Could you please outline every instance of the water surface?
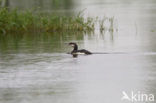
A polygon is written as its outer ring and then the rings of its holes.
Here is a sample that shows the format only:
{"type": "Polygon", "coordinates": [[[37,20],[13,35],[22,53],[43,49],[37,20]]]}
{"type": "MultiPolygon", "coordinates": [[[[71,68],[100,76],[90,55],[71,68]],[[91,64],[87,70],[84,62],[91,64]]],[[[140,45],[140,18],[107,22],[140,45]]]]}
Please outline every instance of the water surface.
{"type": "Polygon", "coordinates": [[[71,32],[57,33],[44,33],[31,35],[27,34],[23,35],[19,34],[14,35],[1,35],[0,38],[0,103],[54,103],[119,103],[129,103],[129,101],[121,101],[122,91],[126,91],[127,93],[140,91],[143,93],[152,94],[156,94],[156,74],[155,70],[156,54],[155,42],[156,36],[156,2],[153,0],[129,0],[125,1],[121,0],[104,0],[106,1],[98,0],[82,0],[76,1],[68,0],[69,3],[64,2],[61,4],[58,1],[58,5],[63,5],[65,6],[51,6],[47,0],[44,3],[36,4],[32,1],[27,8],[27,1],[19,2],[17,0],[13,0],[17,2],[13,2],[9,3],[11,8],[18,7],[24,9],[32,7],[35,5],[39,6],[42,4],[42,12],[53,12],[64,13],[64,15],[71,15],[85,8],[86,8],[84,15],[85,16],[97,17],[96,16],[102,17],[106,16],[110,17],[114,16],[115,20],[115,24],[119,31],[105,31],[100,33],[97,26],[94,33],[71,32]],[[95,54],[87,56],[80,55],[76,58],[74,58],[70,55],[66,53],[73,49],[66,44],[72,41],[78,43],[79,47],[95,52],[109,52],[113,54],[95,54]],[[114,54],[111,52],[123,52],[120,54],[114,54]],[[49,4],[46,7],[45,4],[49,4]]]}

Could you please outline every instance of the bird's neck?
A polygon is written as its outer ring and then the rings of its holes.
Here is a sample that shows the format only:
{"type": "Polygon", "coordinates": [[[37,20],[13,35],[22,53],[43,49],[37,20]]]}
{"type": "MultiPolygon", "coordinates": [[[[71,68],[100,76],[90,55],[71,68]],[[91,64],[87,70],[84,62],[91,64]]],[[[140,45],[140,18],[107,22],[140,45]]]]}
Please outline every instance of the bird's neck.
{"type": "Polygon", "coordinates": [[[78,50],[78,46],[76,45],[75,44],[73,51],[78,50]]]}

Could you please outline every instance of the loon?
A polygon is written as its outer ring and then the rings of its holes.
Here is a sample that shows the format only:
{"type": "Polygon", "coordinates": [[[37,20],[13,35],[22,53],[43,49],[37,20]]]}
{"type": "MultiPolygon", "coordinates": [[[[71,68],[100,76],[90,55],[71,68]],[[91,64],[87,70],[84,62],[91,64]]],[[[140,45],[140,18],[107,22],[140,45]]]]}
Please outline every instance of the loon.
{"type": "Polygon", "coordinates": [[[73,47],[73,50],[71,52],[72,55],[79,54],[79,53],[88,55],[93,54],[89,51],[84,49],[78,50],[78,45],[75,43],[71,42],[67,45],[69,45],[73,47]]]}

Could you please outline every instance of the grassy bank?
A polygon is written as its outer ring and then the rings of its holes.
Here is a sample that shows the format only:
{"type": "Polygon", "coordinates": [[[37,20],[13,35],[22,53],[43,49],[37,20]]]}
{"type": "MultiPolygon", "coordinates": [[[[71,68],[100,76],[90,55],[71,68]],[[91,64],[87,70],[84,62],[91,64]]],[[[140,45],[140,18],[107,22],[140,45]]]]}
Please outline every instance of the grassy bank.
{"type": "Polygon", "coordinates": [[[0,11],[0,33],[18,32],[30,32],[37,31],[35,32],[41,31],[45,32],[62,31],[67,31],[71,30],[78,31],[93,31],[94,29],[94,22],[93,18],[88,18],[84,19],[83,17],[79,15],[71,17],[63,16],[46,15],[38,14],[33,14],[32,12],[28,11],[23,12],[19,12],[16,10],[8,11],[7,9],[3,8],[1,8],[0,11]]]}

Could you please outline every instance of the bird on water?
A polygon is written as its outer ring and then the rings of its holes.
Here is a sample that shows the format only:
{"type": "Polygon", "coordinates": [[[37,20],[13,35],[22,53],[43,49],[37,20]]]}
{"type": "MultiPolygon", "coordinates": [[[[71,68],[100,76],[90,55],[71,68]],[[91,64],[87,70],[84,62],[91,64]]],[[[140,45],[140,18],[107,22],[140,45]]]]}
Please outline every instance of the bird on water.
{"type": "Polygon", "coordinates": [[[71,41],[68,45],[72,46],[73,48],[73,50],[71,52],[72,55],[79,54],[84,54],[88,55],[93,54],[89,51],[84,49],[80,49],[79,51],[78,46],[76,43],[72,42],[71,41]]]}

